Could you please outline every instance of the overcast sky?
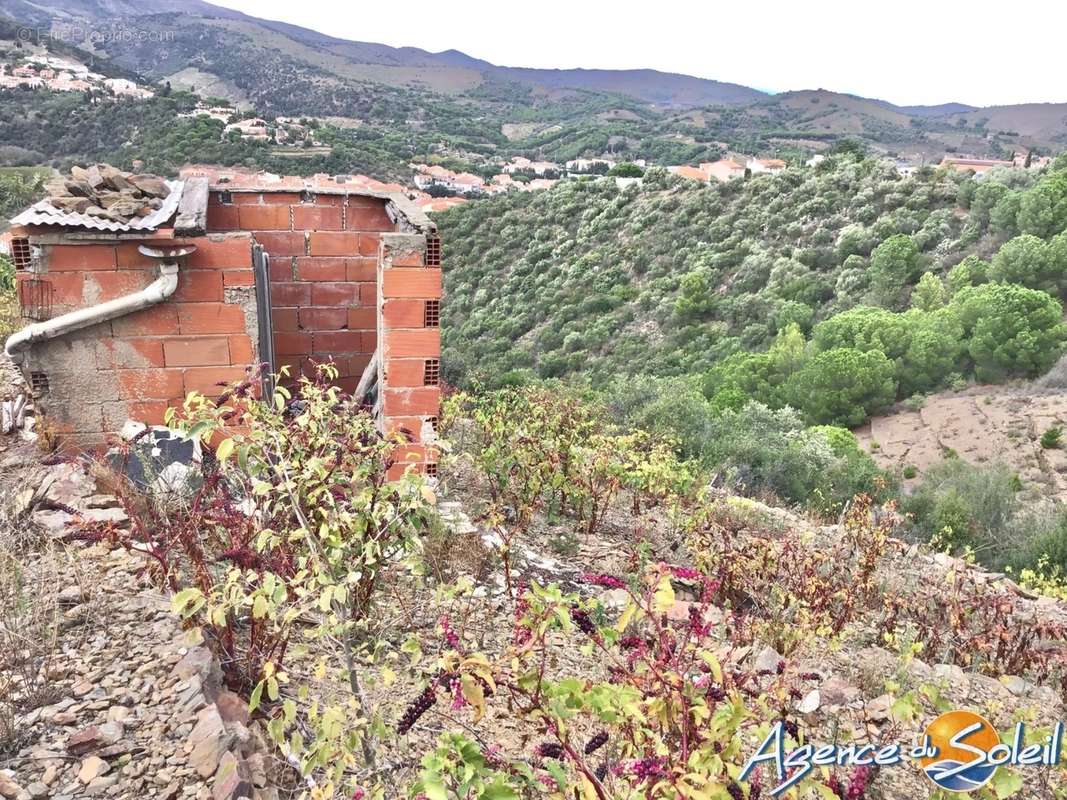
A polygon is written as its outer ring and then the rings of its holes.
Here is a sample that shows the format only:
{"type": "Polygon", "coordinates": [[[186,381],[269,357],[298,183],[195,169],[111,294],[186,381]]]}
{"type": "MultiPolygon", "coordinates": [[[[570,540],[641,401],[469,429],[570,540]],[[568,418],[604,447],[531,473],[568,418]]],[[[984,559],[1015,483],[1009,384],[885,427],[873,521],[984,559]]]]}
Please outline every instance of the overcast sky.
{"type": "Polygon", "coordinates": [[[716,0],[657,0],[653,2],[557,0],[469,2],[464,0],[407,0],[403,2],[306,0],[213,0],[218,4],[260,17],[286,21],[345,39],[421,48],[435,52],[452,48],[499,65],[550,68],[651,68],[742,84],[769,91],[821,88],[879,98],[904,105],[957,101],[978,105],[1067,101],[1063,39],[1067,26],[1067,4],[1051,0],[1037,4],[950,0],[896,0],[891,3],[868,0],[813,0],[809,2],[720,2],[716,0]]]}

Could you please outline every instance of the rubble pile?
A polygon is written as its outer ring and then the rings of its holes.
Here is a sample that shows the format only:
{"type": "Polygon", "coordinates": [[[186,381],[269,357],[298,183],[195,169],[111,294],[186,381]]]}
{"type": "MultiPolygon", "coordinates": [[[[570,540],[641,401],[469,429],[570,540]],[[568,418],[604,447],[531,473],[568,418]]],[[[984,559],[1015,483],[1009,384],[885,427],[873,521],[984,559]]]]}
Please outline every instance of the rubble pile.
{"type": "Polygon", "coordinates": [[[48,181],[45,185],[48,203],[58,210],[92,216],[124,223],[136,217],[144,217],[161,207],[164,199],[169,195],[170,189],[161,177],[150,174],[136,174],[122,171],[108,164],[97,164],[85,168],[73,166],[69,176],[59,176],[48,181]]]}

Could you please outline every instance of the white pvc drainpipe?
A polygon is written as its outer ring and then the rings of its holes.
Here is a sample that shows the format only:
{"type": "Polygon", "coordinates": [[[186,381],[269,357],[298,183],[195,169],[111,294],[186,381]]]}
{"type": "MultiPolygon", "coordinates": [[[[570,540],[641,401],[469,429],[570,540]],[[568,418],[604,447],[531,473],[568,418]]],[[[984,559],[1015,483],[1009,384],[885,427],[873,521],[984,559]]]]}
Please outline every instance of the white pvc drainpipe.
{"type": "Polygon", "coordinates": [[[83,309],[79,309],[49,320],[32,324],[9,337],[5,346],[6,353],[11,356],[28,348],[37,342],[52,339],[92,325],[111,320],[163,302],[175,292],[178,282],[179,265],[176,258],[186,255],[195,248],[185,248],[167,252],[141,246],[140,251],[150,257],[160,259],[160,276],[151,284],[138,292],[83,309]]]}

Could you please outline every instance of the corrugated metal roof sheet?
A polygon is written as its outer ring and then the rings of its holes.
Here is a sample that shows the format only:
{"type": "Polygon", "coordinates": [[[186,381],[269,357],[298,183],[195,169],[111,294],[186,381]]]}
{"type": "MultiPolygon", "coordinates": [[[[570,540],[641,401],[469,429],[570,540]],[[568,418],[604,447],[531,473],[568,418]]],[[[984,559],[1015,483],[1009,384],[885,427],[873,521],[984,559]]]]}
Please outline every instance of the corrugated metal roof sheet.
{"type": "Polygon", "coordinates": [[[12,225],[48,225],[64,227],[73,227],[112,232],[121,232],[154,230],[167,221],[174,215],[180,201],[184,185],[184,181],[166,181],[167,186],[171,189],[170,193],[164,200],[161,208],[144,217],[136,217],[125,223],[78,213],[66,212],[55,208],[46,200],[42,200],[10,220],[12,225]]]}

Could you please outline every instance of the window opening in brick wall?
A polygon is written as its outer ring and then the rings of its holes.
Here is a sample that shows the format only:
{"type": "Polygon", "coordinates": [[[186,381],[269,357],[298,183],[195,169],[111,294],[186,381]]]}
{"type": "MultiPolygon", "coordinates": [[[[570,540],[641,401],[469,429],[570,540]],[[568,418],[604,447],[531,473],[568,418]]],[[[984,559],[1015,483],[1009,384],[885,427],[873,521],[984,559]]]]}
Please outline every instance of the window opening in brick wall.
{"type": "Polygon", "coordinates": [[[426,265],[432,267],[441,266],[441,241],[439,236],[433,235],[428,235],[426,239],[426,265]]]}
{"type": "Polygon", "coordinates": [[[439,327],[440,323],[440,300],[428,300],[424,302],[424,327],[439,327]]]}
{"type": "Polygon", "coordinates": [[[16,270],[28,270],[32,265],[32,250],[28,238],[13,238],[11,241],[11,250],[13,263],[16,270]]]}
{"type": "Polygon", "coordinates": [[[427,359],[424,363],[424,385],[431,386],[435,386],[439,384],[440,380],[440,363],[439,359],[427,359]]]}
{"type": "Polygon", "coordinates": [[[438,478],[438,463],[427,463],[425,466],[425,473],[427,477],[432,478],[438,478]]]}
{"type": "Polygon", "coordinates": [[[22,318],[39,321],[46,320],[51,317],[53,292],[51,283],[48,279],[36,278],[18,280],[18,292],[22,318]]]}
{"type": "Polygon", "coordinates": [[[233,200],[232,193],[228,191],[220,191],[218,194],[218,199],[220,204],[232,204],[233,200]]]}
{"type": "Polygon", "coordinates": [[[32,392],[35,396],[39,396],[48,393],[49,389],[49,381],[46,373],[35,371],[30,373],[30,383],[32,392]]]}
{"type": "Polygon", "coordinates": [[[432,416],[427,419],[432,429],[435,433],[439,433],[439,418],[436,416],[432,416]]]}

